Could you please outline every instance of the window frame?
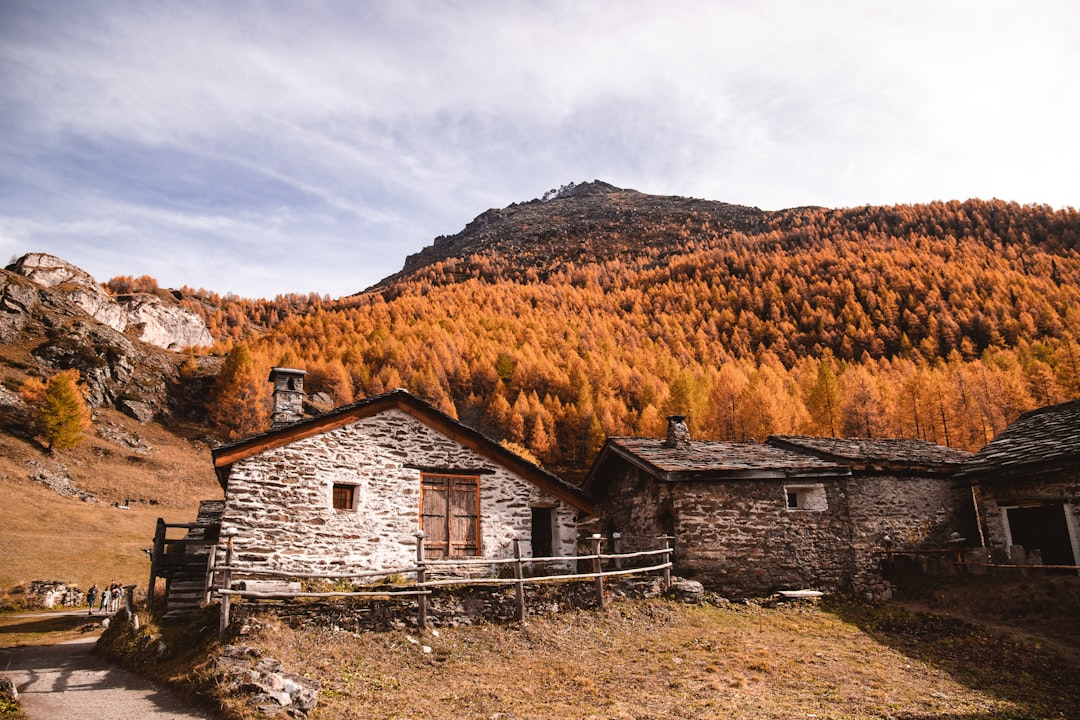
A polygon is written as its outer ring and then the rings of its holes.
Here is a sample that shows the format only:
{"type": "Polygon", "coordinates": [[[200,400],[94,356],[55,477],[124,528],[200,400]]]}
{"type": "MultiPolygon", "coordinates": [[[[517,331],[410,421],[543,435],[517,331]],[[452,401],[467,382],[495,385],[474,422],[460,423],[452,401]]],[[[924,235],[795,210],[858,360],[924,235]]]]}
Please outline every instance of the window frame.
{"type": "Polygon", "coordinates": [[[828,498],[824,483],[803,483],[801,484],[786,484],[783,489],[784,493],[784,507],[786,512],[824,512],[828,510],[828,498]],[[796,505],[791,504],[794,495],[796,505]]]}
{"type": "Polygon", "coordinates": [[[331,486],[331,509],[336,512],[343,513],[356,512],[357,495],[356,490],[357,485],[354,483],[348,483],[334,482],[331,486]],[[348,507],[338,505],[339,491],[348,492],[348,507]]]}

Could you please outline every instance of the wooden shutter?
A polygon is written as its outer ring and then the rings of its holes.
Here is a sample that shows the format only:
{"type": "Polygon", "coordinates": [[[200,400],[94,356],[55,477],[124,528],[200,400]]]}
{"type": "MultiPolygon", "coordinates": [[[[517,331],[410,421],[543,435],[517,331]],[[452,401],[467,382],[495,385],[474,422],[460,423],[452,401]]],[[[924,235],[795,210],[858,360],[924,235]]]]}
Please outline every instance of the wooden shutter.
{"type": "Polygon", "coordinates": [[[445,557],[479,555],[480,544],[479,497],[479,478],[475,476],[457,476],[424,474],[422,478],[421,507],[421,528],[429,536],[425,542],[426,550],[431,557],[445,557]]]}

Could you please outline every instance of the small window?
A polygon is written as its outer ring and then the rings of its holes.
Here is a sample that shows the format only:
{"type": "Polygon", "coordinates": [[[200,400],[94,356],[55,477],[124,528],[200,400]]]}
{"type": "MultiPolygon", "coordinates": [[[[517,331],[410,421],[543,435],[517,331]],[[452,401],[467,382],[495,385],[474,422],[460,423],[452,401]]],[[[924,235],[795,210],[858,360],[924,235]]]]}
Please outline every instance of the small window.
{"type": "Polygon", "coordinates": [[[827,499],[824,484],[802,486],[788,486],[784,488],[786,500],[786,508],[790,511],[827,511],[827,499]]]}
{"type": "Polygon", "coordinates": [[[355,499],[355,486],[350,484],[339,484],[335,483],[333,486],[333,496],[332,500],[334,509],[342,511],[352,511],[355,507],[354,503],[355,499]]]}

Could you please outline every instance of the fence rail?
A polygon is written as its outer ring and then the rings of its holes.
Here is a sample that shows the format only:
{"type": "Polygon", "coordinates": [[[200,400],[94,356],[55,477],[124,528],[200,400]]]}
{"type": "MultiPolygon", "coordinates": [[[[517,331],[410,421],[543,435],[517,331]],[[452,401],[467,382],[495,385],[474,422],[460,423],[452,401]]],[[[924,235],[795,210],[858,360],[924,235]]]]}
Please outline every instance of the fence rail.
{"type": "Polygon", "coordinates": [[[416,562],[415,566],[354,573],[301,572],[255,568],[233,564],[233,542],[236,535],[227,535],[225,564],[210,567],[211,579],[221,576],[220,586],[209,583],[210,593],[216,593],[221,599],[220,635],[224,635],[230,623],[231,602],[233,598],[260,600],[279,600],[341,598],[358,598],[416,597],[418,606],[418,624],[421,629],[427,628],[427,601],[433,588],[457,585],[514,585],[516,589],[515,618],[520,621],[526,617],[524,585],[548,582],[593,579],[601,607],[605,607],[604,578],[661,571],[665,589],[670,586],[671,552],[669,536],[661,536],[665,546],[656,550],[611,554],[601,554],[602,536],[592,536],[592,554],[583,556],[526,558],[520,555],[520,540],[514,539],[514,557],[498,559],[441,559],[426,561],[424,555],[424,533],[416,533],[416,562]],[[282,589],[266,590],[233,588],[234,574],[247,579],[270,578],[286,578],[302,580],[351,580],[365,578],[416,575],[412,585],[396,589],[356,591],[310,591],[282,589]],[[512,565],[514,578],[482,577],[429,578],[427,573],[445,571],[452,568],[512,565]],[[559,573],[524,577],[524,566],[551,563],[571,564],[576,568],[580,562],[591,562],[594,572],[559,573]],[[641,567],[622,568],[622,562],[641,558],[659,558],[661,562],[641,567]],[[617,566],[612,570],[603,570],[603,561],[613,561],[617,566]]]}

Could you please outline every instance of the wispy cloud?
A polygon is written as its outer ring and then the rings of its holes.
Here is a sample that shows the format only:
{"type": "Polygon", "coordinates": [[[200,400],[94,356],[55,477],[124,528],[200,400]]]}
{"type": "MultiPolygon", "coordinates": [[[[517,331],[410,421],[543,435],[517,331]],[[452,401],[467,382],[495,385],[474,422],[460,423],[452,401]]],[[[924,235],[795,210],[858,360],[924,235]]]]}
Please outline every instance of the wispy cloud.
{"type": "Polygon", "coordinates": [[[1080,60],[1080,7],[1071,2],[775,2],[437,2],[134,2],[98,4],[9,0],[0,5],[0,248],[8,253],[44,250],[61,255],[103,278],[116,274],[158,274],[161,281],[257,295],[309,290],[336,295],[353,292],[400,268],[405,256],[489,208],[532,198],[561,183],[597,178],[649,192],[690,195],[773,208],[810,204],[837,206],[990,196],[1072,206],[1080,200],[1080,141],[1072,128],[1080,103],[1071,89],[1080,60]]]}

